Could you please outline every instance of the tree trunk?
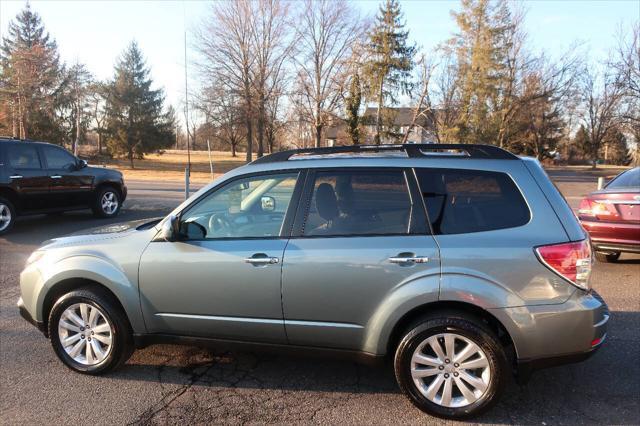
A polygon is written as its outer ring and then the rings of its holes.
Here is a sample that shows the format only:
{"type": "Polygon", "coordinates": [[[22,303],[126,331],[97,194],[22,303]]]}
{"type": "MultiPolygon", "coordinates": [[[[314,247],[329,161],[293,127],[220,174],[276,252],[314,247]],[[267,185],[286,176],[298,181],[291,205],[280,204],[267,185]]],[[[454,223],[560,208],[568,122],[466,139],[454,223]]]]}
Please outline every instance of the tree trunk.
{"type": "Polygon", "coordinates": [[[100,131],[97,132],[98,138],[98,154],[101,155],[102,153],[102,132],[100,131]]]}
{"type": "Polygon", "coordinates": [[[232,157],[236,157],[237,156],[236,151],[236,144],[235,142],[231,144],[232,157]]]}
{"type": "Polygon", "coordinates": [[[315,147],[318,148],[321,146],[322,128],[323,128],[322,124],[316,124],[315,127],[315,147]]]}
{"type": "Polygon", "coordinates": [[[384,78],[381,78],[379,89],[378,98],[378,106],[376,114],[376,134],[374,138],[375,144],[380,144],[381,142],[380,134],[381,130],[381,111],[383,104],[383,90],[384,78]]]}
{"type": "Polygon", "coordinates": [[[134,169],[133,153],[133,149],[131,148],[129,148],[128,152],[128,156],[130,163],[131,170],[132,169],[134,169]]]}
{"type": "Polygon", "coordinates": [[[251,162],[252,160],[253,138],[253,129],[250,114],[247,114],[246,120],[247,136],[247,143],[246,162],[251,162]]]}
{"type": "Polygon", "coordinates": [[[258,145],[257,157],[259,158],[264,155],[264,117],[265,113],[264,102],[264,97],[261,95],[259,102],[258,109],[257,131],[258,145]]]}

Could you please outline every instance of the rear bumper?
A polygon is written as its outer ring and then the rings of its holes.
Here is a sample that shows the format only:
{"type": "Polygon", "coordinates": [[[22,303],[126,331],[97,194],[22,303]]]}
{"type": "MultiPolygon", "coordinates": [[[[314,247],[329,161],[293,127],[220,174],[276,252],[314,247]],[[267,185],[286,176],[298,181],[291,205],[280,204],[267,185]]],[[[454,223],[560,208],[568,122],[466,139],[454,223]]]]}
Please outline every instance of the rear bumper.
{"type": "Polygon", "coordinates": [[[615,223],[581,220],[582,225],[586,229],[590,236],[593,248],[597,251],[615,251],[636,253],[640,253],[640,224],[636,223],[615,223]]]}
{"type": "Polygon", "coordinates": [[[610,315],[607,305],[595,291],[587,292],[578,289],[566,303],[551,305],[527,306],[490,310],[506,328],[514,343],[517,359],[517,371],[521,376],[520,380],[526,380],[532,371],[557,365],[581,361],[588,358],[601,346],[606,339],[607,325],[610,315]]]}

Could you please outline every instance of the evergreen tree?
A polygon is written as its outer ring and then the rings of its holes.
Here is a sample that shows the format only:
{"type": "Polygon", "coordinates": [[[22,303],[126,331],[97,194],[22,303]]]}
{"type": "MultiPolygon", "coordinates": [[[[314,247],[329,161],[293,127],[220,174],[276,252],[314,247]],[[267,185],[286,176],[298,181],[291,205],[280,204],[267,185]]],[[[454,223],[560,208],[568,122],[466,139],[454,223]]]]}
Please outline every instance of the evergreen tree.
{"type": "Polygon", "coordinates": [[[462,11],[452,13],[460,30],[450,42],[450,47],[456,52],[458,65],[458,79],[460,111],[456,125],[458,132],[458,140],[462,143],[494,143],[497,135],[493,112],[500,107],[500,96],[504,95],[505,61],[508,56],[511,40],[508,35],[513,29],[510,12],[507,4],[503,1],[496,3],[486,0],[461,0],[462,11]]]}
{"type": "Polygon", "coordinates": [[[107,112],[106,127],[108,136],[107,145],[111,153],[117,155],[126,155],[130,162],[132,169],[134,157],[142,160],[144,154],[172,145],[175,139],[175,113],[171,107],[164,111],[164,95],[162,90],[151,90],[152,82],[149,76],[149,72],[141,51],[136,42],[132,41],[124,52],[116,65],[114,78],[109,87],[106,108],[107,112]]]}
{"type": "Polygon", "coordinates": [[[410,77],[414,62],[416,47],[408,43],[408,31],[404,30],[405,24],[402,20],[402,14],[398,0],[387,0],[380,8],[376,18],[375,24],[370,34],[367,49],[367,61],[364,65],[364,72],[372,98],[376,101],[377,105],[375,142],[379,145],[384,105],[387,98],[392,104],[397,103],[397,91],[407,93],[411,90],[410,77]]]}
{"type": "Polygon", "coordinates": [[[360,118],[359,113],[362,97],[360,78],[357,72],[352,76],[348,94],[345,100],[346,112],[347,131],[354,146],[359,144],[360,131],[359,126],[360,118]]]}
{"type": "Polygon", "coordinates": [[[35,138],[56,142],[61,136],[61,127],[55,111],[60,107],[62,86],[64,85],[64,69],[60,64],[57,44],[46,31],[39,15],[31,10],[28,2],[25,7],[9,25],[7,36],[3,38],[0,50],[0,97],[8,112],[4,117],[4,127],[11,129],[13,136],[23,138],[35,138]]]}

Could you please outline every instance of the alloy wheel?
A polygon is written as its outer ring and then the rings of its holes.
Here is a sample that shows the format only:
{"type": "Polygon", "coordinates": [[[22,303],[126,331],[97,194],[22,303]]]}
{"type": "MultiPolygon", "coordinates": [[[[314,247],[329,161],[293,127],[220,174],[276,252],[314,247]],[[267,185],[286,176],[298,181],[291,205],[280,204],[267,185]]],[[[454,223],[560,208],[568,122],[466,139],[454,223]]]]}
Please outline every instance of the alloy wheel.
{"type": "Polygon", "coordinates": [[[480,399],[485,393],[489,387],[492,371],[485,352],[473,341],[461,335],[452,333],[441,333],[426,338],[415,350],[411,359],[411,375],[414,383],[423,396],[433,403],[446,407],[464,407],[472,404],[480,399]]]}
{"type": "Polygon", "coordinates": [[[104,213],[110,215],[114,213],[117,209],[119,204],[117,196],[114,192],[110,191],[106,191],[103,195],[101,199],[101,207],[104,213]]]}
{"type": "Polygon", "coordinates": [[[98,307],[85,303],[77,303],[67,307],[62,314],[58,323],[58,337],[64,350],[75,362],[87,366],[97,365],[110,355],[113,345],[113,327],[106,316],[98,307]]]}
{"type": "Polygon", "coordinates": [[[0,203],[0,231],[3,231],[10,225],[12,218],[10,207],[3,203],[0,203]]]}

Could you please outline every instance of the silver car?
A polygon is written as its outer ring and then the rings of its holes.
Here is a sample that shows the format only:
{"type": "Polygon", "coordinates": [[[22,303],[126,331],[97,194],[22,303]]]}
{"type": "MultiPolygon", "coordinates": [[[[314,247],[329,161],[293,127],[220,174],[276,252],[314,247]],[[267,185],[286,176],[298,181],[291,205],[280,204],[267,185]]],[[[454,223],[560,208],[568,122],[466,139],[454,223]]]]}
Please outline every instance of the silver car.
{"type": "Polygon", "coordinates": [[[124,364],[134,349],[157,343],[211,344],[227,348],[273,348],[350,356],[365,361],[392,360],[399,387],[417,407],[432,415],[456,419],[478,414],[495,403],[512,370],[522,382],[537,368],[585,359],[604,343],[609,312],[603,300],[589,286],[592,256],[588,235],[536,160],[517,157],[497,147],[474,145],[382,145],[296,150],[272,154],[230,172],[206,186],[162,220],[49,241],[31,255],[21,276],[20,313],[44,332],[64,365],[83,374],[101,374],[124,364]]]}

